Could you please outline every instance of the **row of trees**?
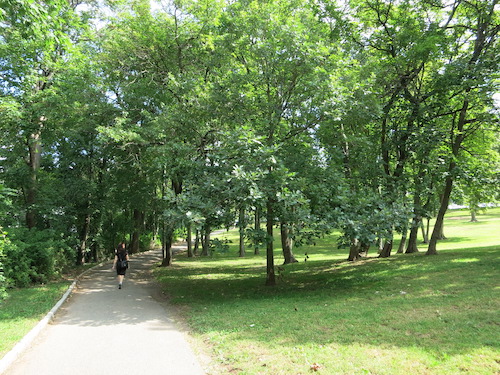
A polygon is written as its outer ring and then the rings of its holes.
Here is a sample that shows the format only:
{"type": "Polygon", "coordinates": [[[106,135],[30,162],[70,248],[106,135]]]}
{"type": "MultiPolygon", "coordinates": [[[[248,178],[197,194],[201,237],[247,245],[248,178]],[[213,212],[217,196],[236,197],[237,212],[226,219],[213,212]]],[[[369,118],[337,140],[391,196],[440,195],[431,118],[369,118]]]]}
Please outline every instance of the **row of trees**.
{"type": "Polygon", "coordinates": [[[245,255],[245,244],[251,243],[253,252],[266,247],[268,285],[275,285],[273,229],[279,226],[286,264],[294,261],[293,244],[304,243],[335,228],[341,231],[340,244],[349,248],[349,260],[356,260],[371,244],[382,244],[380,256],[391,256],[394,235],[403,235],[406,252],[417,252],[417,234],[426,218],[436,217],[436,224],[429,237],[427,254],[436,254],[444,216],[451,199],[470,202],[472,206],[498,198],[499,166],[498,108],[493,99],[498,90],[499,21],[498,0],[352,0],[348,1],[248,0],[175,0],[157,3],[144,0],[98,2],[71,0],[0,0],[0,44],[1,218],[7,234],[2,245],[7,278],[15,282],[14,264],[23,264],[30,270],[45,264],[31,279],[58,271],[64,263],[106,257],[117,242],[129,238],[132,253],[160,238],[166,266],[172,263],[171,245],[180,229],[187,235],[190,257],[200,245],[202,254],[209,254],[212,229],[236,225],[241,229],[240,256],[245,255]]]}

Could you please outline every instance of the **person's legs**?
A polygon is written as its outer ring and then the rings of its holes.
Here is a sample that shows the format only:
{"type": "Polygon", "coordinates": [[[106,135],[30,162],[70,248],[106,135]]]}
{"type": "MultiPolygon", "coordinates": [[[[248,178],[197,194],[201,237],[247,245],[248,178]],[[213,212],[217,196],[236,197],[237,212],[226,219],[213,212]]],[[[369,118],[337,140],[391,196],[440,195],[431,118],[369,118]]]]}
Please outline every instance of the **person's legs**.
{"type": "Polygon", "coordinates": [[[124,275],[119,274],[117,277],[118,278],[119,288],[121,289],[122,284],[124,279],[124,275]]]}

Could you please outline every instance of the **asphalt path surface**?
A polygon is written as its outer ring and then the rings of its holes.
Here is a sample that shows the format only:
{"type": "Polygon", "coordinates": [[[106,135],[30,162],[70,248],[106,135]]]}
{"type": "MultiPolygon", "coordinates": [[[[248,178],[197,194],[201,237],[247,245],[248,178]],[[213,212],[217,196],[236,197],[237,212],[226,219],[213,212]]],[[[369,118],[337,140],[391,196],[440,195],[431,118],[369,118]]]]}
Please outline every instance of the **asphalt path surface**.
{"type": "Polygon", "coordinates": [[[76,289],[55,315],[54,319],[38,336],[31,345],[6,371],[5,375],[129,375],[201,375],[205,373],[197,357],[192,351],[180,326],[176,322],[175,315],[159,294],[159,289],[150,278],[150,271],[154,264],[160,261],[161,255],[160,251],[151,251],[131,258],[130,265],[122,289],[118,289],[115,270],[111,270],[111,263],[107,263],[88,272],[81,278],[76,289]]]}

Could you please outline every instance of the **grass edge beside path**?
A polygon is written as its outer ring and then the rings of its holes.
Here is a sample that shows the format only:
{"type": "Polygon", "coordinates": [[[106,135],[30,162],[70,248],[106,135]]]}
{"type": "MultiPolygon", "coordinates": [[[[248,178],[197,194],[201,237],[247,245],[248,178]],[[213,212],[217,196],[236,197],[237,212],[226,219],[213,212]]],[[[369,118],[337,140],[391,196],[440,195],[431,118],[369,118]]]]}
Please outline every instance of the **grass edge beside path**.
{"type": "Polygon", "coordinates": [[[27,334],[38,324],[41,319],[47,315],[47,314],[61,298],[68,289],[72,282],[70,281],[58,281],[43,285],[20,289],[15,289],[9,290],[9,295],[6,300],[0,302],[0,360],[27,334]]]}

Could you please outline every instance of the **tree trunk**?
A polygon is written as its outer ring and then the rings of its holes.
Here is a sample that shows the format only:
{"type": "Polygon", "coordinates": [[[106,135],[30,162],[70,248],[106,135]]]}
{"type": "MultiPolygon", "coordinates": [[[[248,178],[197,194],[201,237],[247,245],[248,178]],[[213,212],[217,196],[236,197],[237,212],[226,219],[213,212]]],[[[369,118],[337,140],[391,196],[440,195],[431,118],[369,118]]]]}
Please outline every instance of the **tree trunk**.
{"type": "Polygon", "coordinates": [[[393,247],[393,243],[392,239],[390,240],[386,240],[382,251],[379,256],[381,258],[386,258],[391,256],[392,249],[393,247]]]}
{"type": "Polygon", "coordinates": [[[134,209],[133,214],[134,230],[132,234],[131,242],[130,247],[130,252],[131,254],[138,253],[140,250],[140,237],[142,229],[144,225],[144,213],[137,209],[134,209]]]}
{"type": "MultiPolygon", "coordinates": [[[[440,206],[434,227],[431,237],[426,255],[437,255],[437,242],[443,234],[443,229],[444,217],[446,213],[449,204],[449,200],[451,195],[453,183],[452,175],[448,175],[446,178],[445,187],[440,206]]],[[[451,161],[449,171],[453,170],[455,167],[455,163],[451,161]]]]}
{"type": "MultiPolygon", "coordinates": [[[[87,247],[87,243],[90,230],[90,225],[91,217],[89,211],[85,215],[83,222],[82,228],[80,232],[80,243],[78,247],[76,264],[79,265],[83,265],[85,262],[85,255],[87,247]]],[[[88,211],[88,207],[87,206],[87,211],[88,211]]]]}
{"type": "Polygon", "coordinates": [[[202,251],[201,255],[204,256],[209,256],[210,254],[210,228],[207,224],[203,228],[201,238],[202,247],[202,251]]]}
{"type": "Polygon", "coordinates": [[[378,254],[381,254],[384,248],[384,245],[385,241],[381,238],[379,238],[377,242],[378,246],[378,254]]]}
{"type": "Polygon", "coordinates": [[[36,226],[36,210],[35,206],[37,198],[38,185],[38,173],[41,163],[41,156],[42,148],[40,136],[40,132],[37,132],[30,135],[28,141],[29,159],[28,163],[29,171],[29,176],[28,185],[26,193],[26,222],[27,228],[31,229],[36,226]]]}
{"type": "MultiPolygon", "coordinates": [[[[257,206],[255,211],[255,215],[254,228],[256,233],[258,233],[258,231],[260,231],[261,224],[260,221],[261,210],[259,206],[257,206]]],[[[254,246],[254,255],[259,255],[260,251],[259,249],[259,245],[256,240],[254,246]]]]}
{"type": "Polygon", "coordinates": [[[416,216],[412,219],[412,224],[410,232],[406,254],[419,252],[417,244],[418,235],[418,231],[421,220],[421,218],[420,218],[416,216]]]}
{"type": "Polygon", "coordinates": [[[239,217],[238,221],[239,231],[239,257],[245,257],[245,229],[246,225],[245,220],[245,207],[242,205],[239,210],[239,217]]]}
{"type": "Polygon", "coordinates": [[[273,233],[274,214],[273,205],[273,200],[270,198],[268,198],[267,203],[267,212],[266,216],[267,220],[266,227],[267,231],[266,250],[266,279],[265,286],[272,286],[276,285],[276,281],[274,263],[273,233]]]}
{"type": "Polygon", "coordinates": [[[427,219],[427,230],[425,227],[423,220],[421,220],[420,224],[422,236],[423,236],[423,242],[424,244],[428,244],[429,240],[428,235],[429,231],[430,219],[427,219]]]}
{"type": "Polygon", "coordinates": [[[368,256],[368,252],[370,247],[370,244],[368,243],[361,243],[360,250],[360,254],[359,252],[360,257],[366,257],[368,256]]]}
{"type": "Polygon", "coordinates": [[[409,232],[405,229],[404,233],[402,235],[400,243],[398,247],[397,254],[403,254],[405,249],[406,242],[407,236],[407,232],[409,232]]]}
{"type": "Polygon", "coordinates": [[[200,230],[198,229],[196,229],[195,237],[194,250],[194,255],[197,255],[198,253],[200,241],[200,230]]]}
{"type": "Polygon", "coordinates": [[[470,222],[478,222],[476,215],[476,211],[475,209],[471,209],[470,211],[471,215],[471,219],[470,222]]]}
{"type": "Polygon", "coordinates": [[[280,226],[281,238],[282,248],[284,259],[284,264],[289,264],[299,262],[294,256],[293,251],[293,241],[290,235],[290,231],[288,226],[286,223],[280,222],[280,226]]]}
{"type": "Polygon", "coordinates": [[[189,222],[186,227],[187,233],[186,241],[187,243],[187,250],[188,256],[189,258],[194,256],[193,252],[192,239],[192,228],[191,230],[192,224],[193,223],[189,222]]]}
{"type": "Polygon", "coordinates": [[[349,255],[347,260],[350,261],[355,261],[359,259],[360,257],[360,251],[361,245],[358,239],[352,239],[351,242],[350,250],[349,255]]]}
{"type": "Polygon", "coordinates": [[[162,243],[163,259],[161,266],[163,267],[167,267],[172,265],[173,256],[172,249],[174,230],[169,226],[167,226],[164,230],[164,234],[162,243]]]}

